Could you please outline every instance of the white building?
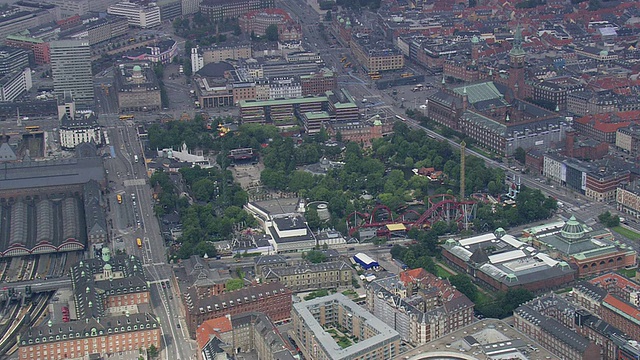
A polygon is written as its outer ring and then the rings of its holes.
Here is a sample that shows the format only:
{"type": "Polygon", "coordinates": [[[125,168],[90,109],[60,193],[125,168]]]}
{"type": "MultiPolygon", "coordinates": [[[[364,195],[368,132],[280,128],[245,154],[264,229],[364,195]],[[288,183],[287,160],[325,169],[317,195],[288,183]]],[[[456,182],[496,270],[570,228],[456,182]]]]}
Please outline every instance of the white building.
{"type": "Polygon", "coordinates": [[[182,10],[182,14],[184,15],[188,15],[197,13],[199,10],[199,6],[202,1],[203,0],[182,0],[181,2],[182,10]]]}
{"type": "Polygon", "coordinates": [[[128,2],[121,2],[110,6],[106,9],[108,14],[123,16],[127,18],[129,26],[141,28],[149,28],[161,25],[160,8],[154,5],[144,6],[128,2]]]}
{"type": "Polygon", "coordinates": [[[195,166],[196,164],[202,168],[211,168],[212,166],[209,160],[203,154],[202,150],[197,151],[195,154],[190,152],[186,144],[187,143],[183,143],[181,150],[174,150],[169,148],[160,150],[157,151],[159,157],[164,157],[177,160],[177,161],[191,163],[195,166]]]}
{"type": "Polygon", "coordinates": [[[271,100],[275,99],[286,98],[293,98],[302,97],[302,91],[301,84],[293,78],[272,78],[269,83],[269,96],[271,100]]]}
{"type": "Polygon", "coordinates": [[[198,53],[198,47],[193,47],[191,50],[191,61],[192,73],[194,74],[198,71],[204,67],[204,57],[198,53]]]}
{"type": "Polygon", "coordinates": [[[97,118],[92,111],[87,111],[83,112],[76,112],[73,117],[68,116],[66,113],[62,115],[60,122],[60,144],[63,149],[73,149],[78,145],[85,142],[93,142],[98,145],[102,143],[102,138],[100,128],[97,122],[97,118]]]}
{"type": "Polygon", "coordinates": [[[32,86],[31,69],[27,67],[24,70],[11,73],[6,75],[0,79],[0,101],[7,102],[13,101],[25,92],[30,90],[32,86]]]}
{"type": "Polygon", "coordinates": [[[554,183],[558,184],[562,184],[566,183],[566,166],[562,160],[550,154],[545,154],[543,161],[543,175],[547,178],[554,183]]]}

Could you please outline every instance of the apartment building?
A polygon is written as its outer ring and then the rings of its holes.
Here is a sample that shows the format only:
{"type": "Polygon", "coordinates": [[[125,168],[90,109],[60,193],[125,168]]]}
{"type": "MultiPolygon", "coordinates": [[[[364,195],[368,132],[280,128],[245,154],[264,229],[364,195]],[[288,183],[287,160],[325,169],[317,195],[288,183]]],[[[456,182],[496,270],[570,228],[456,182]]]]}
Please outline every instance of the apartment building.
{"type": "Polygon", "coordinates": [[[284,267],[264,268],[260,276],[263,282],[279,282],[288,288],[295,292],[319,289],[336,288],[352,285],[353,268],[349,264],[344,261],[335,261],[316,264],[305,263],[289,267],[284,267]]]}
{"type": "Polygon", "coordinates": [[[199,326],[205,321],[227,315],[236,315],[253,311],[265,313],[273,321],[281,321],[291,318],[292,292],[277,281],[272,283],[253,285],[242,289],[204,298],[199,297],[194,289],[189,289],[184,295],[183,300],[186,306],[186,321],[190,336],[194,339],[199,326]]]}
{"type": "Polygon", "coordinates": [[[473,322],[474,304],[463,294],[458,291],[445,279],[441,279],[421,268],[401,272],[399,275],[373,281],[367,291],[367,308],[374,315],[399,333],[403,340],[417,346],[448,334],[473,322]]]}
{"type": "Polygon", "coordinates": [[[109,6],[107,10],[107,14],[123,16],[127,18],[129,26],[144,29],[161,25],[160,7],[153,5],[142,5],[125,1],[109,6]]]}
{"type": "Polygon", "coordinates": [[[284,338],[269,317],[263,313],[255,312],[249,312],[238,315],[232,316],[229,315],[206,321],[198,328],[196,338],[200,352],[201,359],[215,359],[217,355],[223,356],[252,351],[256,352],[259,359],[270,360],[293,360],[295,351],[288,340],[284,338]]]}
{"type": "Polygon", "coordinates": [[[401,338],[398,332],[365,310],[342,294],[339,293],[294,304],[291,314],[293,331],[296,343],[307,359],[316,360],[336,359],[335,360],[348,359],[361,360],[365,359],[376,360],[385,360],[393,358],[398,355],[401,338]],[[349,340],[350,345],[345,347],[339,346],[329,332],[332,328],[339,329],[343,333],[358,340],[353,342],[349,340]]]}
{"type": "Polygon", "coordinates": [[[197,46],[191,49],[191,60],[193,73],[195,73],[208,64],[221,62],[229,60],[234,60],[247,59],[251,58],[251,43],[245,43],[243,44],[239,44],[232,46],[216,46],[206,47],[206,48],[197,46]]]}

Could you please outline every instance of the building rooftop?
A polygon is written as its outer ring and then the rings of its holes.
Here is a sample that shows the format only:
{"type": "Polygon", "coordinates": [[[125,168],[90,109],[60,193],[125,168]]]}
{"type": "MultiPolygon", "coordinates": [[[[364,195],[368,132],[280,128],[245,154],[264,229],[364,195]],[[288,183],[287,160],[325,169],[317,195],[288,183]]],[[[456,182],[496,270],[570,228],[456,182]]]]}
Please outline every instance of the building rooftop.
{"type": "Polygon", "coordinates": [[[255,285],[237,290],[205,298],[200,298],[194,293],[194,289],[189,290],[184,296],[187,304],[187,309],[191,314],[195,315],[233,306],[253,302],[275,295],[283,293],[290,295],[291,291],[287,289],[279,282],[272,282],[263,284],[255,285]]]}
{"type": "Polygon", "coordinates": [[[353,358],[358,354],[368,348],[401,339],[399,333],[349,299],[344,295],[340,293],[330,295],[307,301],[296,303],[293,306],[294,310],[300,315],[306,325],[313,333],[319,344],[332,359],[336,360],[353,358]],[[314,316],[310,310],[322,305],[327,306],[335,305],[344,308],[351,316],[355,316],[363,320],[362,322],[373,330],[377,334],[369,338],[362,340],[345,348],[339,346],[329,333],[324,330],[322,326],[314,316]]]}
{"type": "Polygon", "coordinates": [[[559,360],[559,358],[551,353],[536,342],[499,319],[485,319],[467,326],[436,340],[430,342],[397,356],[394,360],[459,359],[511,359],[530,359],[529,354],[535,349],[535,359],[559,360]]]}

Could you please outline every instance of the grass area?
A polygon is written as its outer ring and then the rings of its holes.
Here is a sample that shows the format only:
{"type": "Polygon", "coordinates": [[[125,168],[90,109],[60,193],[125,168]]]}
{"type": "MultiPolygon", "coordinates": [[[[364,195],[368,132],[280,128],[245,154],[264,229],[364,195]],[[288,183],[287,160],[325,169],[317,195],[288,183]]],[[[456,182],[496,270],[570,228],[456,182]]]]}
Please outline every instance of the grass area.
{"type": "Polygon", "coordinates": [[[346,296],[353,297],[354,297],[358,295],[354,290],[350,289],[346,290],[341,293],[346,296]]]}
{"type": "Polygon", "coordinates": [[[453,275],[447,271],[439,265],[436,265],[436,276],[443,278],[448,278],[453,275]]]}
{"type": "Polygon", "coordinates": [[[336,339],[336,343],[343,349],[348,347],[352,345],[352,342],[346,337],[338,337],[340,338],[336,339]]]}
{"type": "Polygon", "coordinates": [[[572,291],[573,288],[572,287],[569,287],[561,289],[555,291],[556,294],[560,294],[567,293],[571,291],[572,291]]]}
{"type": "Polygon", "coordinates": [[[478,287],[478,289],[476,293],[476,298],[475,303],[486,303],[492,301],[494,301],[481,289],[483,288],[478,287]]]}
{"type": "Polygon", "coordinates": [[[311,300],[315,298],[320,297],[326,296],[329,294],[327,290],[325,289],[319,289],[321,290],[314,291],[310,293],[306,296],[305,295],[304,300],[311,300]]]}
{"type": "Polygon", "coordinates": [[[620,269],[616,272],[622,275],[632,279],[635,278],[636,273],[636,269],[620,269]]]}
{"type": "Polygon", "coordinates": [[[617,226],[612,228],[612,230],[621,235],[630,239],[631,240],[640,240],[640,233],[624,228],[621,226],[617,226]]]}

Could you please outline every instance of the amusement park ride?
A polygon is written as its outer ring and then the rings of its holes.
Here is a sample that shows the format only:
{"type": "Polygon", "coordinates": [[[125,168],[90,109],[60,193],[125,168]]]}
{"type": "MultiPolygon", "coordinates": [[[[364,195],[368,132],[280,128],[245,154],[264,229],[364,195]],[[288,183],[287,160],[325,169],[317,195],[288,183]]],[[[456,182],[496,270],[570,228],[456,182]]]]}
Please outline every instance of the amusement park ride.
{"type": "Polygon", "coordinates": [[[389,236],[391,231],[387,225],[403,224],[406,229],[417,227],[421,229],[429,228],[435,223],[439,221],[444,221],[448,223],[455,220],[460,229],[468,229],[475,216],[476,204],[476,200],[465,199],[465,155],[466,145],[464,141],[460,144],[461,146],[460,173],[461,179],[459,200],[456,196],[449,194],[443,194],[431,196],[428,199],[427,210],[421,214],[414,210],[410,209],[405,211],[394,218],[393,213],[389,207],[381,204],[376,205],[370,213],[353,212],[347,218],[347,226],[349,230],[350,237],[359,230],[368,228],[377,229],[376,235],[382,237],[389,236]]]}
{"type": "Polygon", "coordinates": [[[409,209],[405,211],[394,218],[393,213],[389,207],[380,204],[375,206],[370,213],[353,212],[347,218],[347,225],[351,236],[356,232],[364,228],[374,228],[378,229],[377,236],[385,236],[389,235],[389,231],[386,225],[401,224],[408,228],[418,227],[422,229],[431,227],[435,222],[442,221],[448,222],[455,221],[463,229],[468,229],[470,223],[474,218],[476,207],[476,200],[458,200],[454,195],[446,194],[430,196],[428,202],[428,209],[421,214],[415,210],[409,209]]]}

